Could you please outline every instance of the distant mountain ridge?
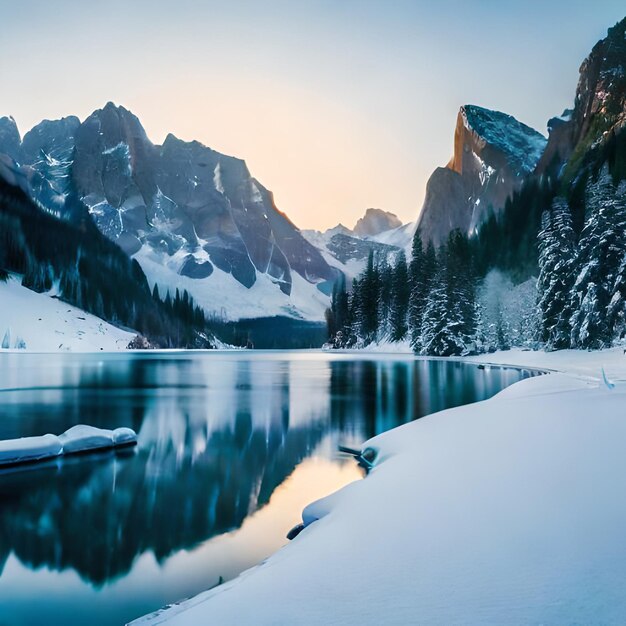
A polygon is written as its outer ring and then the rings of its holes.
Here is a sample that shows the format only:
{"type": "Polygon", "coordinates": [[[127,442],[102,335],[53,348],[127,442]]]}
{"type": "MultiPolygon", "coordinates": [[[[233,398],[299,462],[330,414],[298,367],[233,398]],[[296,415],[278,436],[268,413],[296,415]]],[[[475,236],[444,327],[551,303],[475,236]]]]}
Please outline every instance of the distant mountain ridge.
{"type": "Polygon", "coordinates": [[[301,232],[314,246],[320,250],[329,264],[341,272],[350,280],[364,269],[370,252],[374,254],[378,260],[386,259],[392,262],[402,249],[408,257],[415,228],[415,223],[403,224],[395,214],[381,209],[369,208],[357,222],[353,230],[341,224],[325,231],[305,230],[301,232]]]}

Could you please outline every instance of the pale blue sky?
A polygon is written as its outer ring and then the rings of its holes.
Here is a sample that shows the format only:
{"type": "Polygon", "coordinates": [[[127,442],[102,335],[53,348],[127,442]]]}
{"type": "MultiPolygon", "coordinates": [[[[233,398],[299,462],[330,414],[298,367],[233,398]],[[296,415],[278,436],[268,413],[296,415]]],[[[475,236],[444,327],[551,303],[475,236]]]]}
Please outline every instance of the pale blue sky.
{"type": "Polygon", "coordinates": [[[626,13],[623,0],[539,2],[366,0],[266,1],[225,0],[79,1],[0,0],[0,115],[13,114],[23,132],[42,119],[74,114],[82,118],[111,99],[138,114],[152,140],[159,143],[169,131],[184,139],[197,139],[217,150],[245,158],[254,176],[275,192],[277,204],[301,227],[327,228],[341,221],[351,226],[368,206],[395,211],[405,221],[414,220],[421,206],[426,180],[436,166],[446,164],[451,154],[454,125],[459,105],[472,103],[505,111],[545,133],[546,120],[572,104],[580,64],[595,42],[626,13]]]}

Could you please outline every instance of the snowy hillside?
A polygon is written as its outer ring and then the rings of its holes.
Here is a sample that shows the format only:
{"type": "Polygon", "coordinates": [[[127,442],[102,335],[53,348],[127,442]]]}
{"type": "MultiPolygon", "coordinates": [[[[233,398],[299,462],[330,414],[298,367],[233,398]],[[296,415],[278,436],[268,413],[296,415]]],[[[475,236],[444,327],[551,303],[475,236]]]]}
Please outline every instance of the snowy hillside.
{"type": "Polygon", "coordinates": [[[411,222],[398,227],[382,232],[374,236],[368,237],[368,239],[373,241],[403,249],[409,258],[412,247],[413,238],[417,224],[416,222],[411,222]]]}
{"type": "Polygon", "coordinates": [[[308,282],[298,274],[292,274],[291,294],[287,295],[281,290],[279,285],[266,274],[258,274],[257,279],[250,288],[245,287],[230,274],[217,268],[210,275],[202,280],[198,280],[178,274],[177,267],[180,261],[179,255],[168,256],[144,246],[134,257],[140,264],[151,286],[158,284],[160,293],[164,294],[175,285],[180,289],[186,289],[193,294],[195,300],[209,316],[213,315],[224,320],[233,320],[272,316],[285,316],[313,321],[322,321],[330,300],[317,286],[308,282]]]}
{"type": "Polygon", "coordinates": [[[11,278],[6,282],[0,282],[0,346],[4,349],[24,348],[33,351],[46,351],[69,350],[73,351],[124,350],[135,335],[111,325],[101,319],[48,295],[36,293],[22,286],[17,280],[11,278]]]}

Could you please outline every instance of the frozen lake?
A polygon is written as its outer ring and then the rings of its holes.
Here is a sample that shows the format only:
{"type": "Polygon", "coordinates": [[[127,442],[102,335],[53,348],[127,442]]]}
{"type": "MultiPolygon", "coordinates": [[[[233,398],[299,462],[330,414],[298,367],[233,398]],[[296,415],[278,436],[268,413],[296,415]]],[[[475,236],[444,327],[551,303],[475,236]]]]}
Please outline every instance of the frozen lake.
{"type": "Polygon", "coordinates": [[[507,368],[479,369],[475,364],[374,355],[331,355],[319,352],[258,352],[75,354],[0,354],[0,439],[62,432],[79,422],[107,428],[127,426],[137,430],[140,444],[132,451],[71,458],[0,473],[0,624],[4,626],[89,624],[116,626],[172,602],[198,593],[251,567],[286,543],[285,533],[298,522],[303,506],[362,476],[353,459],[337,453],[338,444],[358,447],[366,438],[441,409],[486,399],[532,372],[507,368]]]}

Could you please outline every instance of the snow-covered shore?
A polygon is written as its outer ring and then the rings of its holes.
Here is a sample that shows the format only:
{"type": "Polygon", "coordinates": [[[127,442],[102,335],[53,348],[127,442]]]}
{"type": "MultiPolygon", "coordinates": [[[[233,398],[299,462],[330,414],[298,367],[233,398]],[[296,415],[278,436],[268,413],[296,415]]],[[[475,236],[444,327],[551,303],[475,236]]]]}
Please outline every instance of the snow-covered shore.
{"type": "Polygon", "coordinates": [[[515,351],[485,355],[470,360],[554,369],[563,372],[524,380],[487,401],[444,411],[377,436],[364,444],[378,450],[375,466],[366,479],[354,483],[307,508],[307,518],[319,518],[286,547],[236,579],[132,624],[184,626],[211,624],[479,624],[578,623],[617,624],[626,621],[626,488],[626,382],[626,356],[621,349],[592,353],[569,351],[549,354],[515,351]],[[602,381],[602,366],[614,384],[612,389],[602,381]]]}
{"type": "Polygon", "coordinates": [[[0,346],[9,349],[26,349],[30,351],[47,352],[70,350],[75,351],[112,351],[125,349],[135,335],[112,325],[99,318],[48,295],[37,293],[22,286],[16,279],[11,278],[6,282],[0,282],[0,346]]]}

